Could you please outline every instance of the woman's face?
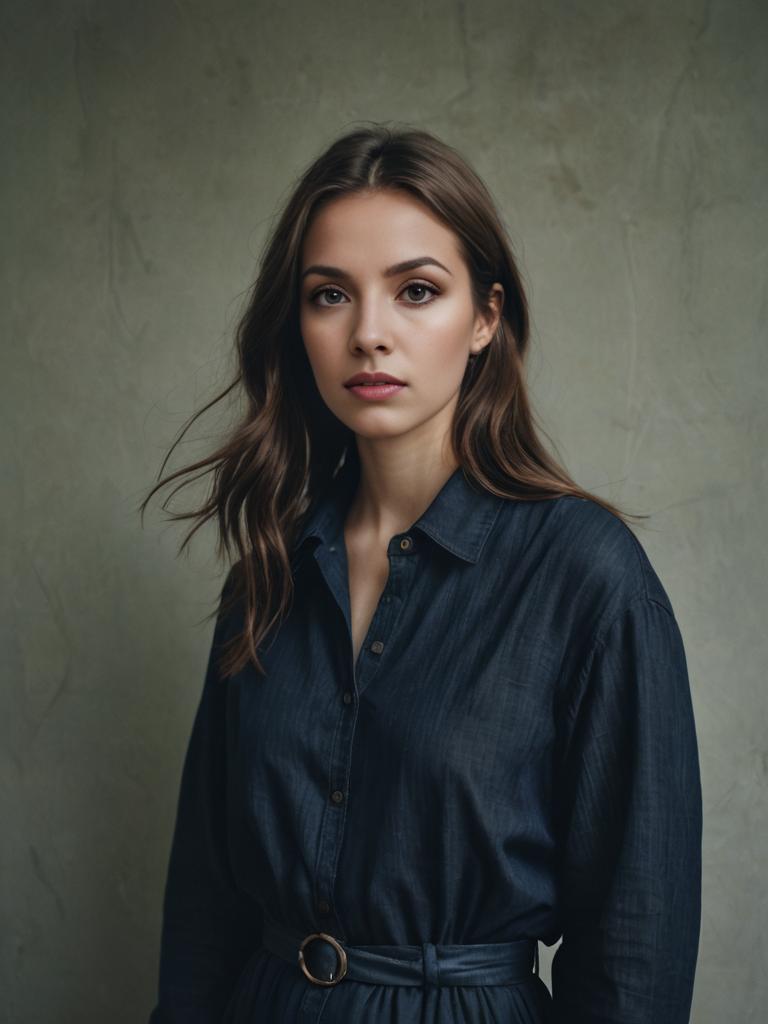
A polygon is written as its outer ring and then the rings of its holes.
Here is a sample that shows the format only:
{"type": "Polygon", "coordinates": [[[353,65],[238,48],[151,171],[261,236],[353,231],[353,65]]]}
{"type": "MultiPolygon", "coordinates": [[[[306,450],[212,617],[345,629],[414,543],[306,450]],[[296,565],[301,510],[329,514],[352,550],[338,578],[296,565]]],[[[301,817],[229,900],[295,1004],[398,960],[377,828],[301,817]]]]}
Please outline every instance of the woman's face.
{"type": "Polygon", "coordinates": [[[361,437],[374,439],[447,433],[470,354],[479,352],[493,337],[504,296],[501,285],[494,285],[492,320],[475,313],[472,305],[469,272],[460,253],[456,236],[416,198],[390,190],[340,197],[320,209],[311,223],[302,250],[300,288],[300,330],[320,395],[337,418],[361,437]],[[386,373],[404,383],[402,387],[378,388],[352,390],[344,384],[357,372],[386,373]],[[424,259],[424,265],[401,267],[397,264],[424,259]]]}

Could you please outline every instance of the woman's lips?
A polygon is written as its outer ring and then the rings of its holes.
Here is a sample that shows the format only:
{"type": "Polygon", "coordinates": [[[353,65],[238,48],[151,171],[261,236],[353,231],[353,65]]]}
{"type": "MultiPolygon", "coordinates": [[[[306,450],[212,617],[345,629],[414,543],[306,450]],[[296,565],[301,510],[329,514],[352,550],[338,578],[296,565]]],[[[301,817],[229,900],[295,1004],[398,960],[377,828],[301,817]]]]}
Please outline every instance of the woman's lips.
{"type": "Polygon", "coordinates": [[[387,382],[380,382],[382,383],[362,385],[360,384],[350,386],[346,389],[353,393],[363,400],[370,401],[385,399],[395,394],[403,389],[406,385],[387,382]]]}

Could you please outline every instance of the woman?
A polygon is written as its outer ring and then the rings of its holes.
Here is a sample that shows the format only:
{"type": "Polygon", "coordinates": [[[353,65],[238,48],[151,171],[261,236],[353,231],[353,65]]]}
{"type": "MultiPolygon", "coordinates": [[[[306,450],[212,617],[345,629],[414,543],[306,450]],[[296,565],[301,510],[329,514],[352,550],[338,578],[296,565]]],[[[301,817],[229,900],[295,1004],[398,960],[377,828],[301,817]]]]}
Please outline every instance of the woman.
{"type": "Polygon", "coordinates": [[[213,489],[184,545],[203,522],[217,516],[221,549],[238,556],[222,590],[208,669],[187,752],[165,891],[159,993],[150,1022],[465,1024],[530,1022],[683,1024],[689,1017],[700,924],[701,793],[697,744],[684,649],[669,598],[638,540],[617,508],[579,488],[539,442],[523,376],[529,333],[526,298],[505,232],[486,187],[455,151],[427,132],[374,125],[345,134],[311,165],[296,186],[271,237],[238,332],[239,373],[219,399],[239,385],[247,398],[243,418],[222,449],[156,484],[213,469],[213,489]],[[552,996],[538,974],[537,939],[550,946],[563,936],[552,965],[552,996]]]}

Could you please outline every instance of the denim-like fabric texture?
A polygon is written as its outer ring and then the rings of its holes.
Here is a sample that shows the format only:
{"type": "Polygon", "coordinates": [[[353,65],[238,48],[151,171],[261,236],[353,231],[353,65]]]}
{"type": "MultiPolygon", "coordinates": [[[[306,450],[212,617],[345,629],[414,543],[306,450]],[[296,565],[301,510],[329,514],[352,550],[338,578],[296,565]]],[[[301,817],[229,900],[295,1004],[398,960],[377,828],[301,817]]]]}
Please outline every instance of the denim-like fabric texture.
{"type": "Polygon", "coordinates": [[[212,667],[220,644],[242,625],[239,611],[220,616],[184,766],[165,893],[158,999],[149,1024],[310,1024],[460,1024],[683,1024],[689,1020],[700,927],[702,806],[698,749],[685,653],[669,598],[634,532],[596,503],[574,497],[529,501],[500,498],[474,486],[458,468],[413,527],[388,542],[389,578],[353,669],[344,519],[358,479],[357,460],[349,462],[311,509],[293,553],[295,592],[290,613],[262,644],[266,679],[250,668],[223,682],[212,667]],[[552,964],[552,997],[538,976],[517,985],[403,987],[344,980],[324,989],[260,945],[263,912],[303,935],[322,930],[351,945],[497,943],[531,936],[551,945],[564,936],[552,964]]]}

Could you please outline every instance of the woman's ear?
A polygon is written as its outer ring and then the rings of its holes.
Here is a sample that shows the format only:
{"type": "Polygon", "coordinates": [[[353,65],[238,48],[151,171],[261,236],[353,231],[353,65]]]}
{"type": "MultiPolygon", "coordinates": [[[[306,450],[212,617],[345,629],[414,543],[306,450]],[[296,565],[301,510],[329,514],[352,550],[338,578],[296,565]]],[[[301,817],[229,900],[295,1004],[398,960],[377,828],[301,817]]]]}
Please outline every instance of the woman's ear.
{"type": "Polygon", "coordinates": [[[495,282],[489,290],[486,308],[479,313],[476,319],[475,334],[469,356],[476,356],[493,338],[499,326],[503,310],[504,298],[504,288],[499,282],[495,282]]]}

